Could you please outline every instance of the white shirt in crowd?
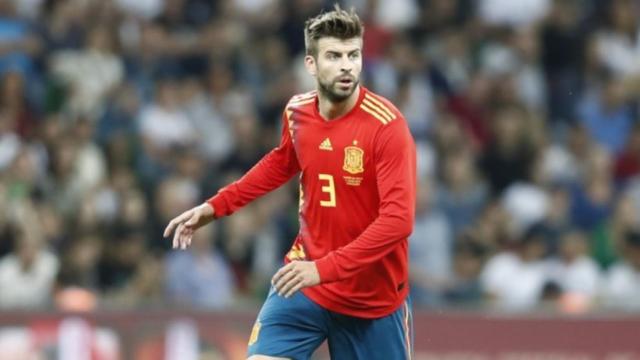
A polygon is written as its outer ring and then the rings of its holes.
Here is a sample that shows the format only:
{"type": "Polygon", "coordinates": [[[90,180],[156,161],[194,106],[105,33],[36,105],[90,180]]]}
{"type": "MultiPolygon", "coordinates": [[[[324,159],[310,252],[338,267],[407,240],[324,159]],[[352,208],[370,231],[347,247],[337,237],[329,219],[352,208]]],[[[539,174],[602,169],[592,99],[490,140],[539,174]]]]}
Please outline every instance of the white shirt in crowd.
{"type": "Polygon", "coordinates": [[[554,261],[550,263],[550,279],[558,284],[561,288],[563,292],[581,295],[593,300],[598,294],[601,284],[601,276],[599,267],[595,261],[587,256],[582,256],[571,262],[554,261]]]}
{"type": "Polygon", "coordinates": [[[544,18],[550,9],[551,0],[520,0],[516,1],[510,0],[480,0],[478,6],[478,16],[486,23],[494,25],[509,25],[517,27],[531,25],[539,21],[544,18]]]}
{"type": "Polygon", "coordinates": [[[611,267],[607,275],[607,280],[603,288],[603,301],[606,306],[613,307],[620,309],[631,310],[640,310],[640,270],[633,268],[630,264],[623,262],[615,265],[611,267]]]}
{"type": "Polygon", "coordinates": [[[514,253],[508,252],[502,252],[490,258],[480,276],[480,282],[485,292],[493,296],[496,305],[502,310],[527,310],[533,308],[538,302],[541,296],[543,288],[547,279],[547,265],[545,261],[540,261],[525,262],[519,256],[514,253]]]}
{"type": "Polygon", "coordinates": [[[195,140],[197,136],[195,129],[186,114],[177,108],[173,110],[168,109],[155,105],[150,105],[143,109],[140,116],[140,130],[143,137],[150,141],[154,146],[162,149],[177,145],[185,145],[195,140]]]}
{"type": "Polygon", "coordinates": [[[30,268],[25,270],[22,265],[20,259],[15,255],[11,254],[0,259],[0,308],[32,308],[41,307],[47,304],[50,299],[52,287],[59,267],[59,262],[55,255],[48,251],[40,251],[36,256],[34,262],[30,268]]]}

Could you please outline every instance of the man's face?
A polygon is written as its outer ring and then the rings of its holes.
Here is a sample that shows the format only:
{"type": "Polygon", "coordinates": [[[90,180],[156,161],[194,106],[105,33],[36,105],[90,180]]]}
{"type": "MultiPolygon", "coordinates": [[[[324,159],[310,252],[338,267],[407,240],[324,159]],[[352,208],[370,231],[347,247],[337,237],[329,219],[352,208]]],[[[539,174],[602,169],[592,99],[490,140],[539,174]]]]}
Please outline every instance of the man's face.
{"type": "Polygon", "coordinates": [[[318,50],[317,57],[307,56],[305,62],[310,73],[317,78],[318,90],[332,102],[340,102],[345,100],[354,92],[360,81],[360,75],[362,68],[362,38],[356,38],[342,40],[337,38],[330,37],[319,39],[317,44],[318,50]]]}

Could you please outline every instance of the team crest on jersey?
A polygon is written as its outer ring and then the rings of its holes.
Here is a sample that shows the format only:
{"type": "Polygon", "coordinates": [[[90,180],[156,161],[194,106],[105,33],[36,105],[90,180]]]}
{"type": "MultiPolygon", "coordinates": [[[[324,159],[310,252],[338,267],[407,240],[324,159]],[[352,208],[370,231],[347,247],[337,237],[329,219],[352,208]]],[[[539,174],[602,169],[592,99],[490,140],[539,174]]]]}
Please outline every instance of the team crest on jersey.
{"type": "Polygon", "coordinates": [[[248,345],[250,346],[257,342],[261,326],[261,323],[258,321],[256,321],[252,329],[249,340],[248,345]]]}
{"type": "Polygon", "coordinates": [[[354,141],[353,146],[349,146],[344,149],[345,154],[344,158],[344,162],[343,169],[344,170],[352,174],[356,174],[364,172],[364,167],[363,169],[364,161],[364,152],[361,148],[357,147],[357,141],[354,141]]]}

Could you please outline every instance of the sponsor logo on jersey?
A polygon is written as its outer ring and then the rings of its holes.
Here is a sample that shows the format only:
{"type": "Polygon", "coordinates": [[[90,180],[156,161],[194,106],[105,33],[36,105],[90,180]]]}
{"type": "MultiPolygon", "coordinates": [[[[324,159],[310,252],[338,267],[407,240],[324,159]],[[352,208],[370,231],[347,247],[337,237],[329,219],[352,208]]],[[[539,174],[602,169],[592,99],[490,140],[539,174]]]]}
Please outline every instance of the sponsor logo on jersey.
{"type": "Polygon", "coordinates": [[[321,143],[319,146],[319,149],[322,150],[329,151],[333,151],[332,145],[331,142],[329,138],[325,138],[321,143]]]}

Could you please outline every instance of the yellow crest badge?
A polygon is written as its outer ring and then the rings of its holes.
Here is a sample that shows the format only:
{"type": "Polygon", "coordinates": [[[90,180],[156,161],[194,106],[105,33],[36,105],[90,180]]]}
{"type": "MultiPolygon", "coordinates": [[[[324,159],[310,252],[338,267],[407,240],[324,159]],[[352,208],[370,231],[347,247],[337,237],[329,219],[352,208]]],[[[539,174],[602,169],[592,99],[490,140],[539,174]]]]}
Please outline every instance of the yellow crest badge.
{"type": "Polygon", "coordinates": [[[298,260],[302,260],[306,259],[306,255],[304,249],[300,243],[295,243],[292,247],[286,256],[290,261],[298,260]]]}
{"type": "Polygon", "coordinates": [[[250,337],[248,344],[250,346],[254,344],[258,339],[259,334],[261,326],[261,323],[258,321],[257,320],[253,327],[251,332],[250,337]]]}
{"type": "Polygon", "coordinates": [[[357,147],[357,141],[353,141],[354,146],[349,146],[344,149],[345,153],[343,169],[351,174],[356,174],[364,172],[363,163],[364,165],[364,152],[361,148],[357,147]]]}

